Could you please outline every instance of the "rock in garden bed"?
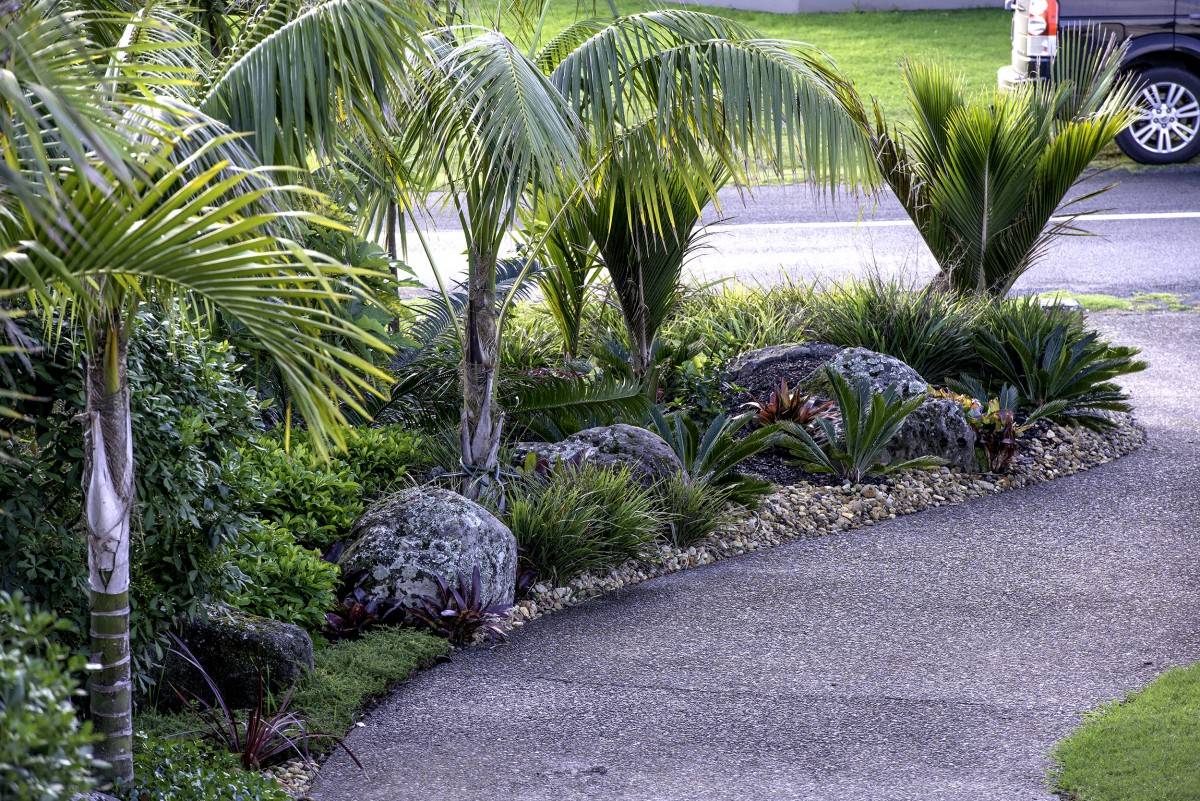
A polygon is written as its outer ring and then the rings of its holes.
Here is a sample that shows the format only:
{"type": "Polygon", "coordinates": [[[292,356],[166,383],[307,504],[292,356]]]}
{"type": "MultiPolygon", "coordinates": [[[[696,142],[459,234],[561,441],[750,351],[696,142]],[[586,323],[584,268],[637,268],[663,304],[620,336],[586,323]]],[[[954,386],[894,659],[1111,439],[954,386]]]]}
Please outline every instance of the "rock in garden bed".
{"type": "Polygon", "coordinates": [[[561,462],[571,464],[586,462],[602,467],[618,469],[627,468],[643,483],[652,484],[681,472],[683,468],[673,450],[657,433],[624,423],[582,430],[557,443],[518,442],[512,450],[514,460],[520,465],[531,452],[551,465],[561,462]]]}
{"type": "MultiPolygon", "coordinates": [[[[261,677],[263,692],[275,695],[283,693],[313,667],[313,643],[307,632],[298,626],[255,616],[223,606],[209,608],[205,614],[185,622],[180,629],[180,638],[214,680],[227,702],[234,707],[251,707],[258,701],[261,677]]],[[[175,687],[186,694],[193,693],[203,699],[212,700],[210,691],[198,671],[176,653],[170,652],[164,662],[163,688],[175,687]]],[[[159,702],[170,706],[174,700],[172,691],[168,688],[159,702]]]]}
{"type": "Polygon", "coordinates": [[[820,343],[805,343],[773,346],[744,353],[734,360],[725,373],[725,381],[738,389],[730,399],[730,411],[739,411],[745,403],[765,400],[785,379],[792,388],[806,383],[815,376],[820,369],[842,351],[841,347],[820,343]]]}
{"type": "Polygon", "coordinates": [[[485,508],[450,490],[423,486],[399,492],[374,504],[354,523],[351,543],[338,561],[344,576],[351,577],[373,598],[391,598],[412,606],[420,596],[433,595],[438,577],[452,585],[479,569],[482,597],[487,605],[513,602],[517,559],[515,539],[507,527],[485,508]]]}

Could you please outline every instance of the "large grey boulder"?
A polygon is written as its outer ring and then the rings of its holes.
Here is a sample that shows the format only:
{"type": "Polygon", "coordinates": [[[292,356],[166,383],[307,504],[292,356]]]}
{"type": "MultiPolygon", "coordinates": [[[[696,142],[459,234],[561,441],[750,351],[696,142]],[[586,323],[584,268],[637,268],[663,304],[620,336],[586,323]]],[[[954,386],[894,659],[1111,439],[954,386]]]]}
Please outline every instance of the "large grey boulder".
{"type": "Polygon", "coordinates": [[[918,372],[899,359],[862,348],[848,348],[837,354],[829,363],[830,367],[854,385],[859,381],[865,380],[873,392],[880,393],[890,390],[904,400],[929,391],[929,385],[918,372]]]}
{"type": "Polygon", "coordinates": [[[485,508],[456,493],[442,488],[421,487],[405,490],[382,499],[365,511],[352,527],[352,542],[338,561],[344,576],[354,575],[370,598],[393,598],[406,605],[435,592],[437,578],[454,585],[463,578],[469,580],[475,568],[479,568],[482,600],[487,604],[511,604],[514,600],[517,554],[515,538],[509,529],[485,508]]]}
{"type": "MultiPolygon", "coordinates": [[[[280,695],[313,668],[313,644],[308,632],[296,625],[255,616],[222,605],[210,607],[202,614],[186,621],[181,625],[178,635],[217,685],[228,704],[237,707],[254,706],[258,699],[261,678],[263,693],[280,695]]],[[[169,705],[174,701],[171,686],[211,701],[211,693],[199,672],[178,654],[170,652],[163,663],[164,692],[160,698],[169,705]]]]}
{"type": "MultiPolygon", "coordinates": [[[[976,436],[961,406],[953,400],[942,398],[927,398],[907,419],[885,451],[883,461],[887,463],[925,456],[935,456],[945,459],[949,465],[967,472],[978,471],[978,464],[975,453],[976,436]]],[[[845,349],[829,362],[829,366],[852,384],[865,380],[874,392],[882,393],[890,390],[905,400],[929,392],[931,386],[912,368],[897,358],[860,348],[845,349]]]]}
{"type": "Polygon", "coordinates": [[[513,449],[514,460],[521,464],[531,452],[551,466],[562,463],[577,465],[585,463],[616,469],[628,468],[643,484],[652,484],[682,472],[683,467],[672,448],[657,434],[646,429],[624,423],[582,430],[557,443],[518,443],[513,449]]]}
{"type": "Polygon", "coordinates": [[[725,376],[727,381],[745,390],[751,397],[766,396],[778,386],[781,380],[785,380],[793,387],[806,383],[816,375],[817,371],[843,350],[838,346],[822,343],[801,343],[769,346],[740,354],[727,368],[725,376]]]}

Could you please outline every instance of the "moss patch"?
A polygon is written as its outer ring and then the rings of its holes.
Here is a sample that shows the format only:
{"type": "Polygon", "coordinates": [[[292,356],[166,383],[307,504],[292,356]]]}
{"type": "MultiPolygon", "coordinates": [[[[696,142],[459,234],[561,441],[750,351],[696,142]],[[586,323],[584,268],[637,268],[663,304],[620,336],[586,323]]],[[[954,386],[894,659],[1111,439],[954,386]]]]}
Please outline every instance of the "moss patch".
{"type": "Polygon", "coordinates": [[[1122,701],[1111,703],[1088,715],[1080,728],[1057,746],[1054,755],[1056,766],[1052,778],[1059,790],[1075,801],[1200,801],[1200,668],[1199,664],[1168,671],[1147,687],[1122,701]]]}
{"type": "Polygon", "coordinates": [[[428,666],[449,653],[450,647],[445,640],[424,633],[395,629],[377,629],[366,634],[360,639],[327,644],[319,643],[314,655],[315,670],[301,682],[294,696],[292,708],[305,719],[312,731],[341,735],[348,731],[364,707],[418,670],[428,666]]]}

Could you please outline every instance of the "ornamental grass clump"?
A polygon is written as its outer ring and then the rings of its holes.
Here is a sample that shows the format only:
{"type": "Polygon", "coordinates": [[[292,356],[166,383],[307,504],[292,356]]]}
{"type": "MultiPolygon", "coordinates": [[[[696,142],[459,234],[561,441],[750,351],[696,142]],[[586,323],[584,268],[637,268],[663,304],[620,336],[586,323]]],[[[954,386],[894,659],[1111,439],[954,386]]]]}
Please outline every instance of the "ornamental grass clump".
{"type": "Polygon", "coordinates": [[[963,297],[933,285],[918,289],[876,276],[865,280],[844,283],[823,291],[814,291],[806,304],[805,333],[810,340],[846,347],[859,347],[895,357],[909,365],[929,383],[942,383],[968,367],[973,359],[972,337],[986,308],[985,302],[963,297]]]}
{"type": "Polygon", "coordinates": [[[814,473],[835,475],[854,484],[869,476],[885,474],[906,469],[930,469],[944,465],[944,460],[931,456],[882,463],[886,450],[905,421],[926,399],[924,393],[903,401],[891,391],[875,393],[864,379],[852,386],[841,374],[827,367],[824,372],[840,413],[840,425],[829,418],[818,420],[819,440],[802,428],[793,424],[784,424],[784,431],[790,435],[785,445],[797,458],[804,469],[814,473]]]}
{"type": "Polygon", "coordinates": [[[529,475],[510,485],[505,522],[514,534],[523,559],[540,578],[561,584],[583,573],[607,571],[626,561],[643,555],[660,528],[656,504],[650,491],[640,485],[628,469],[616,471],[586,464],[579,466],[559,465],[547,473],[529,475]]]}

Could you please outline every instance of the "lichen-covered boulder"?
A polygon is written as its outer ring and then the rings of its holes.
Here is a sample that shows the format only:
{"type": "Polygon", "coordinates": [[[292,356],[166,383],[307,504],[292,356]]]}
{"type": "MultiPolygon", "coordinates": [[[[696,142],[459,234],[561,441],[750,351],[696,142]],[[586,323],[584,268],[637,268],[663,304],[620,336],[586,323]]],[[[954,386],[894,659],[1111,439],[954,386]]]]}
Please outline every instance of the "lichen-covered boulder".
{"type": "Polygon", "coordinates": [[[976,472],[979,468],[975,453],[976,435],[959,403],[945,398],[929,398],[910,415],[885,451],[885,462],[898,461],[930,455],[934,455],[946,460],[950,467],[955,467],[965,472],[976,472]]]}
{"type": "MultiPolygon", "coordinates": [[[[283,693],[313,667],[313,644],[308,632],[296,625],[255,616],[224,606],[214,606],[181,625],[178,635],[218,686],[227,703],[237,707],[254,706],[258,699],[261,677],[263,693],[275,695],[283,693]]],[[[160,698],[168,704],[174,701],[171,686],[211,701],[211,694],[200,673],[178,654],[169,652],[163,667],[164,691],[160,698]]]]}
{"type": "Polygon", "coordinates": [[[338,560],[344,576],[354,576],[371,598],[392,598],[410,606],[418,597],[435,593],[437,577],[453,585],[464,578],[469,580],[475,568],[479,568],[482,600],[487,604],[511,604],[514,599],[517,555],[515,538],[509,529],[485,508],[456,493],[442,488],[421,487],[402,491],[375,502],[354,524],[351,535],[352,542],[338,560]]]}
{"type": "Polygon", "coordinates": [[[755,399],[764,398],[777,388],[781,380],[786,380],[792,388],[806,383],[827,363],[843,350],[838,346],[821,343],[805,343],[777,345],[746,352],[738,356],[726,370],[726,381],[744,390],[746,395],[755,399]]]}
{"type": "Polygon", "coordinates": [[[531,451],[551,466],[563,463],[577,465],[585,463],[616,469],[628,468],[633,475],[644,484],[652,484],[683,471],[683,467],[674,451],[657,433],[624,423],[583,430],[557,443],[518,443],[512,450],[514,459],[518,464],[523,462],[531,451]]]}
{"type": "MultiPolygon", "coordinates": [[[[925,456],[936,456],[946,460],[950,466],[970,473],[979,469],[975,454],[976,436],[960,404],[946,398],[927,398],[907,419],[884,453],[883,461],[887,463],[925,456]]],[[[860,348],[845,349],[829,362],[830,367],[845,378],[852,385],[864,379],[875,393],[890,390],[903,399],[908,399],[930,391],[929,385],[914,369],[897,358],[860,348]]]]}
{"type": "Polygon", "coordinates": [[[828,363],[831,368],[845,378],[852,386],[865,379],[873,392],[881,393],[890,390],[903,400],[928,392],[929,386],[919,373],[898,358],[861,348],[848,348],[839,353],[828,363]]]}

